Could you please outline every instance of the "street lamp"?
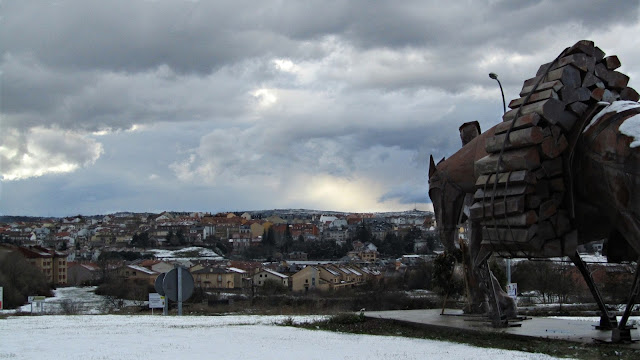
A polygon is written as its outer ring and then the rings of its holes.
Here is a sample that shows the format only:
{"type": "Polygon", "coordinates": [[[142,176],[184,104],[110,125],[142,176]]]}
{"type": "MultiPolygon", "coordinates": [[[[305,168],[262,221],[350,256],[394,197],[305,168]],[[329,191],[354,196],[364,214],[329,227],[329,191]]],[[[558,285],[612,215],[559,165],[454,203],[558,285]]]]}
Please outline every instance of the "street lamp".
{"type": "MultiPolygon", "coordinates": [[[[506,113],[506,104],[502,85],[498,78],[498,75],[492,72],[490,74],[489,72],[489,77],[497,81],[499,85],[501,93],[503,105],[503,112],[506,113]]],[[[507,280],[507,284],[511,284],[511,263],[510,258],[507,258],[506,260],[507,280]]]]}
{"type": "Polygon", "coordinates": [[[492,79],[496,80],[498,83],[501,91],[503,106],[503,112],[506,113],[506,104],[503,89],[501,83],[498,78],[497,74],[493,73],[489,73],[489,77],[492,79]]]}

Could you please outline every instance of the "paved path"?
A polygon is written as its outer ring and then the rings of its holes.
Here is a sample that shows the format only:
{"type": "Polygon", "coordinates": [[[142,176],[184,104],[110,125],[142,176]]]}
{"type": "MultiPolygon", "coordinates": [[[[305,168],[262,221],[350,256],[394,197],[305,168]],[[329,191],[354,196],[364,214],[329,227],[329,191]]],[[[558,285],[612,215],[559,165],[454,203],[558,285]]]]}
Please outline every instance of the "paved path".
{"type": "MultiPolygon", "coordinates": [[[[581,320],[570,320],[541,317],[535,317],[522,321],[520,327],[493,328],[488,321],[484,321],[480,317],[462,316],[462,310],[446,310],[444,315],[440,315],[441,309],[425,309],[419,310],[373,311],[364,312],[366,317],[388,319],[421,324],[426,326],[438,328],[439,327],[454,328],[469,331],[491,332],[509,334],[516,336],[566,340],[584,343],[590,343],[597,339],[607,341],[611,339],[611,331],[602,331],[595,329],[596,322],[581,320]]],[[[631,334],[632,339],[640,339],[640,332],[632,329],[631,334]]],[[[640,349],[640,341],[630,344],[626,344],[623,346],[640,349]]]]}

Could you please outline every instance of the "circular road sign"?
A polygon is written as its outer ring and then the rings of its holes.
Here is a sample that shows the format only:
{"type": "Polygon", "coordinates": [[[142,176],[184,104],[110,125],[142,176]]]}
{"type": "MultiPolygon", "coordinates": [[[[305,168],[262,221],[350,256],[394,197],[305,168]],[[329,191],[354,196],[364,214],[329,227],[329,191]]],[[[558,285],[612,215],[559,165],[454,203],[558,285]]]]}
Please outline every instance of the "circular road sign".
{"type": "Polygon", "coordinates": [[[166,295],[163,287],[163,281],[165,277],[166,273],[160,273],[156,279],[154,285],[156,292],[162,296],[166,295]]]}
{"type": "Polygon", "coordinates": [[[194,280],[191,274],[185,269],[181,267],[178,267],[166,273],[163,282],[163,289],[167,298],[173,301],[178,301],[178,271],[181,271],[182,279],[182,301],[186,301],[193,294],[194,286],[194,280]]]}

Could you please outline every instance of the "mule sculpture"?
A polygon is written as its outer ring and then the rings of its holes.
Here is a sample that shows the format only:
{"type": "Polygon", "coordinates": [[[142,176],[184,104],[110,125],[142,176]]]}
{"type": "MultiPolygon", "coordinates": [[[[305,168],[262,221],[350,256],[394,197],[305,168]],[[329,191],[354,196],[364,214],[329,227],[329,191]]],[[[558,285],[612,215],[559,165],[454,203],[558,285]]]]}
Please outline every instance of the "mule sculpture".
{"type": "Polygon", "coordinates": [[[430,158],[429,189],[441,238],[447,251],[455,251],[458,224],[469,218],[469,285],[475,288],[472,297],[477,309],[482,308],[481,302],[487,301],[491,308],[490,314],[494,325],[505,325],[516,312],[492,279],[486,260],[492,252],[505,257],[518,258],[544,258],[567,256],[573,261],[585,279],[601,311],[601,327],[613,330],[612,341],[630,340],[630,331],[626,322],[640,287],[637,270],[628,305],[619,324],[609,313],[588,269],[576,251],[577,244],[608,238],[606,247],[609,261],[637,260],[640,253],[640,165],[633,132],[634,124],[640,124],[640,108],[637,91],[627,87],[623,74],[613,71],[620,63],[607,57],[589,41],[580,41],[560,54],[552,63],[543,65],[535,78],[525,81],[521,98],[512,101],[503,122],[481,134],[477,122],[461,126],[463,147],[449,158],[437,164],[430,158]]]}

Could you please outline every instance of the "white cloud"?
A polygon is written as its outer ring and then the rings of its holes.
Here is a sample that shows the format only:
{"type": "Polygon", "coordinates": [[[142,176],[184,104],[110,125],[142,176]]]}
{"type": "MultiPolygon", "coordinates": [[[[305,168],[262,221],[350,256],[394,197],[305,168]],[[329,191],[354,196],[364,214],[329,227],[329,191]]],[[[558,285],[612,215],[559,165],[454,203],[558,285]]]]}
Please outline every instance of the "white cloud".
{"type": "Polygon", "coordinates": [[[80,167],[92,165],[96,162],[103,152],[103,146],[93,139],[81,134],[66,130],[52,129],[38,127],[30,129],[28,133],[22,134],[15,130],[11,131],[2,135],[3,145],[0,145],[1,173],[2,179],[8,181],[25,179],[53,173],[67,173],[72,172],[80,167]],[[25,143],[20,143],[23,138],[25,143]]]}

